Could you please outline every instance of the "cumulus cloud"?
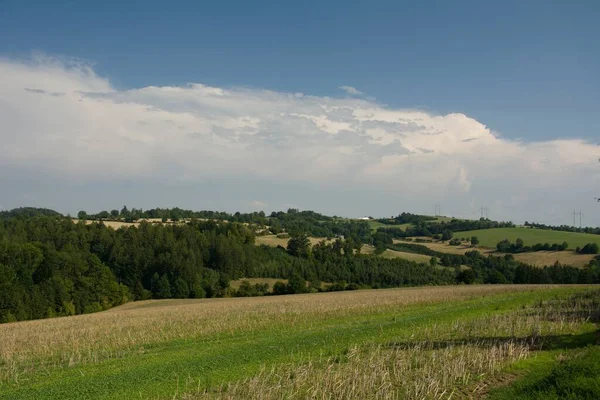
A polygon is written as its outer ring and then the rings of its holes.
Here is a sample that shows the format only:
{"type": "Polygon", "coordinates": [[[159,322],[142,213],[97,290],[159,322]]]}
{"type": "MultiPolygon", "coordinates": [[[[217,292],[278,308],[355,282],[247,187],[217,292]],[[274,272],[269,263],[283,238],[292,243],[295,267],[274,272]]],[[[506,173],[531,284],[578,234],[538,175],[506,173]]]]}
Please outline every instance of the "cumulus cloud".
{"type": "Polygon", "coordinates": [[[338,88],[342,90],[348,94],[354,96],[361,95],[364,93],[351,86],[343,85],[345,86],[339,86],[338,88]]]}
{"type": "MultiPolygon", "coordinates": [[[[393,109],[365,99],[323,97],[245,88],[217,88],[194,82],[185,86],[152,86],[120,91],[84,63],[40,57],[26,62],[0,58],[0,141],[0,178],[8,179],[8,173],[31,178],[38,176],[82,184],[104,183],[106,196],[118,197],[118,190],[110,190],[111,181],[145,181],[158,190],[165,185],[199,185],[206,182],[222,182],[200,198],[217,209],[232,188],[256,181],[256,187],[277,188],[271,206],[292,203],[338,214],[392,214],[404,210],[430,213],[437,202],[455,216],[476,217],[480,206],[488,206],[494,218],[565,222],[572,207],[586,208],[585,198],[591,203],[600,181],[599,145],[581,140],[557,140],[529,142],[506,140],[475,119],[459,113],[440,115],[418,110],[393,109]]],[[[239,200],[253,210],[267,204],[255,200],[261,193],[249,193],[239,200]]],[[[360,94],[354,87],[342,86],[348,94],[360,94]]]]}

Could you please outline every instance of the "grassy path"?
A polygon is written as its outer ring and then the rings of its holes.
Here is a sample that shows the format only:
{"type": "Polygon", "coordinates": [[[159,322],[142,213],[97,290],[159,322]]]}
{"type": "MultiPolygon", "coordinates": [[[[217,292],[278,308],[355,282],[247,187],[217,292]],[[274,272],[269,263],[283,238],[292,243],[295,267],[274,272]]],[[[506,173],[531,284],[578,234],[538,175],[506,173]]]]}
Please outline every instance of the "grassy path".
{"type": "Polygon", "coordinates": [[[536,357],[520,361],[508,368],[507,374],[513,377],[509,385],[493,388],[488,396],[489,400],[534,400],[588,399],[592,400],[600,399],[600,331],[584,333],[576,336],[569,342],[557,343],[551,349],[539,352],[536,357]]]}
{"type": "Polygon", "coordinates": [[[337,354],[354,344],[384,342],[408,337],[417,329],[433,324],[438,324],[485,315],[499,314],[542,299],[547,299],[559,293],[570,293],[575,289],[554,289],[543,291],[506,293],[467,300],[433,304],[402,307],[396,311],[377,315],[362,314],[336,319],[317,319],[304,328],[300,327],[258,330],[254,332],[229,336],[215,335],[199,340],[174,341],[167,344],[149,348],[137,354],[120,359],[112,359],[96,364],[87,364],[71,367],[49,369],[35,374],[22,376],[18,383],[0,385],[0,399],[107,399],[168,398],[177,393],[205,388],[211,388],[255,374],[261,367],[288,361],[337,354]]]}

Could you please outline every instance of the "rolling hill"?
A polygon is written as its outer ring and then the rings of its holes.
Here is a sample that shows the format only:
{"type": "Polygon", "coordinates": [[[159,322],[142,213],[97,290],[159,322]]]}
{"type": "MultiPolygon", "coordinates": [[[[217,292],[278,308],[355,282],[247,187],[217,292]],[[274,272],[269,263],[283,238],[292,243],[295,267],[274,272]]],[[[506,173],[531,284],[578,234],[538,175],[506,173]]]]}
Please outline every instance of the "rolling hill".
{"type": "Polygon", "coordinates": [[[569,244],[569,249],[574,249],[579,246],[582,247],[586,244],[591,243],[596,243],[600,244],[600,235],[536,229],[519,227],[513,228],[499,228],[459,232],[455,232],[454,236],[458,238],[469,238],[476,235],[479,238],[481,246],[495,248],[498,242],[507,239],[513,243],[516,239],[521,238],[525,243],[525,245],[533,245],[539,243],[561,243],[565,241],[569,244]]]}

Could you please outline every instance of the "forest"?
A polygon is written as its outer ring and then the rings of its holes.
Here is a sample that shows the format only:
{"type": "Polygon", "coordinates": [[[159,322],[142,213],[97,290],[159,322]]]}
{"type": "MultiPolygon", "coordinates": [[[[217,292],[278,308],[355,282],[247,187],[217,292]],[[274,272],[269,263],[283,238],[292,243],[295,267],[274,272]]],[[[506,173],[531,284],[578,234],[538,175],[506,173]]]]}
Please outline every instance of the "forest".
{"type": "MultiPolygon", "coordinates": [[[[307,212],[305,221],[296,213],[285,213],[284,224],[295,227],[287,249],[254,245],[255,233],[251,227],[240,223],[210,220],[196,220],[178,224],[153,224],[143,221],[136,227],[110,228],[99,222],[85,224],[46,210],[23,210],[3,214],[0,220],[0,322],[5,322],[95,312],[131,301],[153,298],[193,298],[254,295],[268,294],[266,288],[250,288],[245,285],[236,291],[230,287],[230,280],[255,277],[288,279],[290,283],[273,288],[275,295],[322,289],[321,282],[328,282],[329,290],[471,283],[600,283],[598,263],[594,261],[585,270],[556,265],[541,269],[516,262],[512,257],[485,257],[475,251],[464,256],[430,253],[426,254],[440,257],[440,262],[422,263],[359,254],[363,238],[368,236],[360,228],[360,224],[341,222],[339,231],[349,234],[346,239],[319,243],[311,247],[303,227],[311,227],[314,216],[307,212]]],[[[337,232],[336,221],[325,222],[332,232],[337,232]]],[[[383,241],[389,242],[389,236],[384,235],[383,241]]]]}

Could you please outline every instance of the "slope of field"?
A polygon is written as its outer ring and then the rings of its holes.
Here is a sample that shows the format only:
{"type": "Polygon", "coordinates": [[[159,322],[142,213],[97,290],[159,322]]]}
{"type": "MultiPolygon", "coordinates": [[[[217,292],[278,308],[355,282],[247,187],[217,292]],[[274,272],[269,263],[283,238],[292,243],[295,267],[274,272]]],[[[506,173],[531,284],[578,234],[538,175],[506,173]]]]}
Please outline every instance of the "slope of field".
{"type": "MultiPolygon", "coordinates": [[[[281,246],[286,249],[289,238],[279,238],[275,235],[264,235],[255,237],[255,245],[265,245],[274,247],[281,246]]],[[[312,246],[322,241],[331,242],[333,241],[325,238],[321,238],[309,237],[309,240],[312,246]]]]}
{"type": "Polygon", "coordinates": [[[600,286],[487,285],[376,290],[252,298],[143,301],[94,314],[0,325],[0,399],[111,399],[308,398],[443,398],[456,391],[473,398],[489,385],[487,380],[500,374],[506,366],[539,353],[549,343],[556,347],[565,346],[570,339],[596,330],[590,320],[600,300],[600,286]]]}
{"type": "MultiPolygon", "coordinates": [[[[178,222],[168,221],[163,223],[161,218],[148,218],[146,219],[139,219],[134,222],[130,222],[109,220],[104,220],[100,221],[88,219],[84,221],[86,225],[102,222],[106,226],[111,227],[114,229],[118,229],[122,227],[132,227],[130,226],[138,227],[142,221],[144,221],[153,224],[166,224],[164,225],[182,224],[189,220],[182,220],[178,222]]],[[[74,218],[72,218],[73,223],[77,223],[81,220],[74,218]]]]}
{"type": "MultiPolygon", "coordinates": [[[[513,254],[513,257],[518,261],[532,265],[541,267],[554,264],[555,262],[580,268],[588,265],[590,261],[594,259],[595,255],[583,254],[578,254],[571,250],[566,251],[543,251],[513,254]]],[[[415,243],[427,247],[432,250],[449,254],[457,254],[462,255],[469,251],[475,250],[485,255],[491,254],[497,256],[501,256],[505,254],[496,252],[495,249],[484,247],[472,247],[468,245],[452,246],[447,243],[436,242],[430,243],[415,243]]],[[[399,240],[394,240],[394,243],[407,243],[399,240]]]]}
{"type": "MultiPolygon", "coordinates": [[[[382,223],[376,220],[367,220],[373,232],[377,231],[378,228],[398,228],[404,230],[408,229],[410,227],[414,225],[410,223],[399,224],[395,225],[382,223]]],[[[428,221],[432,223],[449,222],[454,218],[450,217],[437,216],[435,220],[428,221]]]]}
{"type": "Polygon", "coordinates": [[[513,228],[499,228],[459,232],[453,234],[458,238],[469,238],[476,235],[479,238],[481,246],[495,248],[498,242],[507,239],[513,242],[520,237],[525,243],[525,245],[533,245],[539,243],[557,243],[559,244],[565,241],[569,244],[569,249],[574,249],[577,247],[583,247],[585,244],[594,242],[600,244],[600,235],[580,233],[545,230],[519,227],[513,228]]]}
{"type": "Polygon", "coordinates": [[[551,265],[557,262],[564,265],[568,265],[580,268],[585,267],[596,255],[578,254],[573,251],[554,252],[552,251],[541,251],[539,252],[534,252],[515,254],[513,255],[516,260],[528,264],[538,266],[544,266],[551,265]]]}
{"type": "MultiPolygon", "coordinates": [[[[385,258],[399,258],[411,261],[422,263],[428,263],[432,257],[424,255],[386,249],[386,250],[378,256],[385,258]]],[[[364,245],[361,249],[361,254],[374,254],[375,248],[369,245],[364,245]]]]}
{"type": "Polygon", "coordinates": [[[373,232],[377,231],[378,228],[390,226],[388,225],[375,220],[369,220],[367,221],[373,232]]]}

